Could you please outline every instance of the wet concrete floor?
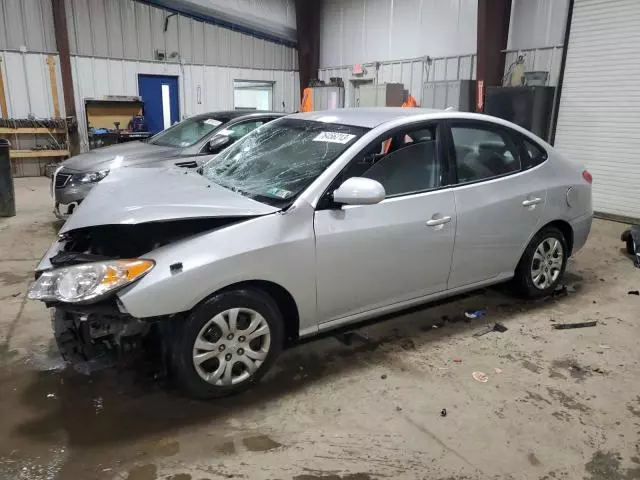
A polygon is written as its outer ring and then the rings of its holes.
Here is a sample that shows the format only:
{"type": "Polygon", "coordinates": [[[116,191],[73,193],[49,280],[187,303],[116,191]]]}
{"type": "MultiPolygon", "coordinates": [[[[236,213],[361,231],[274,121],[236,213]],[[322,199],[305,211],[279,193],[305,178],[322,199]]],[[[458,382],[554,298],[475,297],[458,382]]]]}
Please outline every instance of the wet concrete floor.
{"type": "Polygon", "coordinates": [[[362,328],[348,346],[331,337],[289,349],[262,383],[242,396],[205,403],[184,398],[166,382],[145,371],[104,371],[87,376],[64,367],[52,343],[48,313],[40,303],[27,301],[25,295],[33,268],[54,236],[57,224],[52,221],[46,179],[17,179],[18,217],[0,220],[0,479],[30,480],[59,479],[208,480],[229,478],[317,480],[424,479],[564,479],[617,480],[640,479],[640,401],[639,298],[626,292],[640,288],[640,272],[622,250],[621,225],[597,220],[589,244],[568,265],[568,295],[533,303],[516,300],[503,288],[488,289],[440,306],[415,311],[362,328]],[[596,327],[572,330],[553,330],[552,324],[597,320],[596,327]],[[472,337],[483,325],[499,321],[509,330],[472,337]],[[465,320],[464,310],[487,307],[487,318],[465,320]],[[489,379],[484,383],[475,380],[473,372],[484,372],[489,379]]]}

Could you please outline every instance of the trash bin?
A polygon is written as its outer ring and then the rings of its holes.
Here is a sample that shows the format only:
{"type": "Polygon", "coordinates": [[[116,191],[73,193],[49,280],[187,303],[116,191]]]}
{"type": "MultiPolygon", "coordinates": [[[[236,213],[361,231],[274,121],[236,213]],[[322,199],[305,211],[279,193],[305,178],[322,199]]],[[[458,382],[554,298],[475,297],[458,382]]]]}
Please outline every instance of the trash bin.
{"type": "Polygon", "coordinates": [[[0,217],[10,217],[16,215],[14,186],[11,166],[11,162],[9,154],[10,144],[8,140],[0,138],[0,217]]]}

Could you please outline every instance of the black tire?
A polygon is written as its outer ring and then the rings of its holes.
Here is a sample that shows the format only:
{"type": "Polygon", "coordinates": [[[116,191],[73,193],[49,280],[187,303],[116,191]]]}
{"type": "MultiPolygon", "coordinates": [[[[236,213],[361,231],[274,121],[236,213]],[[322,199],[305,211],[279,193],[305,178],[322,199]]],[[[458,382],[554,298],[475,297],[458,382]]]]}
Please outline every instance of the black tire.
{"type": "Polygon", "coordinates": [[[539,231],[532,239],[525,250],[516,269],[514,279],[514,284],[518,293],[526,298],[533,299],[544,297],[552,294],[562,280],[565,271],[568,258],[568,249],[566,240],[562,232],[558,229],[552,226],[548,226],[539,231]],[[538,246],[547,238],[553,238],[559,241],[562,245],[563,255],[562,265],[558,277],[547,287],[543,289],[539,288],[534,284],[531,272],[534,254],[538,246]]]}
{"type": "Polygon", "coordinates": [[[196,307],[183,322],[175,328],[175,336],[171,339],[167,339],[170,345],[171,357],[171,375],[189,396],[201,399],[218,398],[237,394],[250,388],[260,380],[273,364],[282,350],[284,335],[284,327],[281,313],[277,305],[269,295],[257,289],[239,289],[226,291],[215,295],[196,307]],[[193,357],[193,350],[196,338],[203,327],[214,317],[218,314],[232,308],[245,308],[253,310],[261,315],[266,321],[269,327],[271,337],[270,344],[266,357],[257,370],[241,383],[229,385],[215,385],[204,380],[195,368],[193,357]]]}
{"type": "Polygon", "coordinates": [[[626,246],[628,254],[634,256],[636,255],[636,251],[635,244],[634,240],[631,234],[629,234],[626,240],[626,246]]]}

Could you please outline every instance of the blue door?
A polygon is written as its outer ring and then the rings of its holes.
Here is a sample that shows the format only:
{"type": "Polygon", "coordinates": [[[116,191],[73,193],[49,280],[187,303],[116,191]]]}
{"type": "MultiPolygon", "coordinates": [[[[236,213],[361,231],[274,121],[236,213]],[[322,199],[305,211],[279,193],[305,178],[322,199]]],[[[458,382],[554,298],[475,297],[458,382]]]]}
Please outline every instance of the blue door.
{"type": "Polygon", "coordinates": [[[149,131],[155,133],[165,129],[179,121],[178,77],[172,76],[148,75],[139,74],[138,78],[139,94],[144,104],[144,114],[146,123],[149,131]]]}

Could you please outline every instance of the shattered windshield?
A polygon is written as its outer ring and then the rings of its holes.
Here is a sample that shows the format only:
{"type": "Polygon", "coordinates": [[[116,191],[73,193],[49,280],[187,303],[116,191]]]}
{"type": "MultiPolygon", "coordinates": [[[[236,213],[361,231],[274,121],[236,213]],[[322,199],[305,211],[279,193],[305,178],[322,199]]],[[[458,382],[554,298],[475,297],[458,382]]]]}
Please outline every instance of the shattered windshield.
{"type": "Polygon", "coordinates": [[[229,118],[215,116],[208,116],[199,115],[199,116],[190,118],[178,123],[159,133],[152,137],[148,142],[155,145],[182,148],[188,147],[193,145],[212,132],[222,124],[229,122],[229,118]]]}
{"type": "Polygon", "coordinates": [[[283,119],[265,125],[254,131],[213,159],[203,167],[203,175],[208,179],[224,187],[248,196],[262,202],[277,206],[288,204],[327,168],[334,160],[367,131],[365,128],[293,119],[283,119]]]}

